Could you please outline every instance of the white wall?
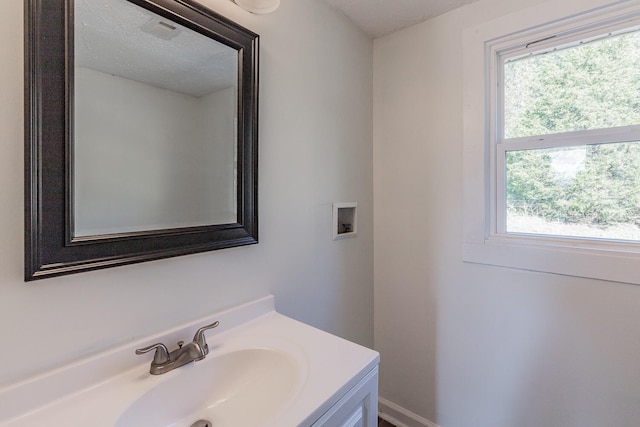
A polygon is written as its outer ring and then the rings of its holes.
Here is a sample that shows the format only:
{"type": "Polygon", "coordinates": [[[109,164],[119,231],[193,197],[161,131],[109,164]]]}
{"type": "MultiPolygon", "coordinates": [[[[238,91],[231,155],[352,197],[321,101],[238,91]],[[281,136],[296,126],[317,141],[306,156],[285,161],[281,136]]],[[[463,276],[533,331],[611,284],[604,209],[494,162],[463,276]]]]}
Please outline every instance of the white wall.
{"type": "Polygon", "coordinates": [[[230,88],[201,98],[157,87],[83,67],[75,67],[74,182],[74,231],[76,235],[89,235],[236,222],[234,166],[235,136],[233,123],[235,114],[234,89],[230,88]]]}
{"type": "MultiPolygon", "coordinates": [[[[374,206],[375,346],[381,353],[381,397],[443,427],[566,427],[637,426],[640,419],[640,287],[636,286],[462,263],[462,136],[463,132],[462,55],[462,30],[541,3],[543,0],[482,0],[459,10],[374,41],[374,206]]],[[[580,6],[581,0],[568,0],[580,6]]]]}
{"type": "Polygon", "coordinates": [[[237,170],[237,153],[236,144],[228,141],[236,141],[237,99],[237,87],[229,87],[200,98],[200,105],[199,126],[202,130],[205,150],[203,157],[209,165],[203,170],[207,177],[203,180],[210,185],[212,194],[216,194],[216,198],[210,198],[204,206],[205,212],[215,212],[221,223],[236,222],[237,202],[237,186],[236,182],[237,170]]]}
{"type": "Polygon", "coordinates": [[[3,343],[0,368],[0,386],[114,345],[191,320],[211,312],[270,293],[275,293],[277,308],[288,315],[360,343],[371,346],[373,341],[372,130],[372,42],[324,3],[314,0],[284,1],[276,13],[264,16],[251,15],[227,0],[202,0],[205,4],[261,35],[259,187],[260,199],[260,244],[252,246],[205,253],[27,283],[23,283],[23,0],[4,1],[0,22],[0,55],[4,60],[0,72],[0,182],[2,193],[0,212],[0,334],[3,343]],[[359,237],[332,242],[331,218],[333,201],[357,201],[359,205],[359,237]]]}

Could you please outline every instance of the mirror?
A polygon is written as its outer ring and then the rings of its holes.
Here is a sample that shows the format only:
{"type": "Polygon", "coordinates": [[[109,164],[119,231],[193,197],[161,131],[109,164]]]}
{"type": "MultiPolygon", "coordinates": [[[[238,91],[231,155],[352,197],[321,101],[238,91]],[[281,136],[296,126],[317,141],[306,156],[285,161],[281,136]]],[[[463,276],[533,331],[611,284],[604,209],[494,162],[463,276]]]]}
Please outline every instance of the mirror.
{"type": "Polygon", "coordinates": [[[25,33],[26,107],[25,280],[29,280],[179,255],[257,243],[257,74],[258,36],[191,0],[28,0],[26,6],[27,29],[25,33]]]}

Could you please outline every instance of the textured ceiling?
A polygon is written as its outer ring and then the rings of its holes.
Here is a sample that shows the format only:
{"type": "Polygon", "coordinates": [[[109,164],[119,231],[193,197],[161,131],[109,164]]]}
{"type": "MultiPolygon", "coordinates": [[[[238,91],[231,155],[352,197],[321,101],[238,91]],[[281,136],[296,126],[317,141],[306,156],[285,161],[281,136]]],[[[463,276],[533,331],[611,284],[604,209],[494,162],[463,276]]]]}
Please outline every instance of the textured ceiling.
{"type": "MultiPolygon", "coordinates": [[[[178,25],[176,35],[166,40],[150,34],[143,28],[159,17],[125,0],[75,0],[75,31],[76,65],[87,67],[133,80],[195,96],[201,96],[233,85],[237,76],[237,56],[235,51],[208,38],[178,25]]],[[[372,37],[379,37],[444,13],[477,0],[323,0],[347,15],[354,23],[372,37]]],[[[154,28],[162,33],[162,22],[158,28],[157,21],[154,28]]]]}
{"type": "Polygon", "coordinates": [[[166,39],[161,37],[165,19],[125,0],[76,0],[74,13],[75,23],[75,65],[85,67],[166,89],[198,97],[235,85],[237,78],[237,51],[207,37],[176,24],[166,21],[177,30],[166,39]],[[155,30],[160,36],[151,34],[155,30]]]}
{"type": "Polygon", "coordinates": [[[445,13],[466,4],[472,3],[478,0],[323,0],[340,10],[352,20],[355,24],[372,37],[379,37],[445,13]]]}

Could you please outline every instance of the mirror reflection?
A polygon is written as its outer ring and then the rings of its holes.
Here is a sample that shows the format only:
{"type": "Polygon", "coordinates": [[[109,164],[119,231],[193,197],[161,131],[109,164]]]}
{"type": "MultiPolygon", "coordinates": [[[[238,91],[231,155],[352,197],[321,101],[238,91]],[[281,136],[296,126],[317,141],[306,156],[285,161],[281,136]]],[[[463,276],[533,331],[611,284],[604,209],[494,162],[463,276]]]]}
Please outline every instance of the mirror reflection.
{"type": "Polygon", "coordinates": [[[74,236],[89,236],[237,222],[237,157],[238,51],[124,0],[76,0],[74,12],[74,66],[72,143],[72,223],[74,236]]]}

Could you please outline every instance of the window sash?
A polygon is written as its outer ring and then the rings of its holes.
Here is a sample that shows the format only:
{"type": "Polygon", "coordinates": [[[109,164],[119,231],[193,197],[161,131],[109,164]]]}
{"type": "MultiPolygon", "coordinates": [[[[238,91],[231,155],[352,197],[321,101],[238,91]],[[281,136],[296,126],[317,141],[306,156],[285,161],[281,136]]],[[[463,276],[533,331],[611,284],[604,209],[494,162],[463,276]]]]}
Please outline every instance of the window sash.
{"type": "MultiPolygon", "coordinates": [[[[524,58],[578,46],[583,42],[587,43],[619,36],[623,34],[640,31],[640,9],[621,16],[617,15],[585,24],[578,27],[572,26],[557,28],[553,30],[543,31],[502,42],[486,45],[490,58],[487,72],[489,86],[494,89],[489,91],[490,110],[493,116],[492,123],[495,128],[493,141],[502,141],[504,129],[504,89],[501,84],[504,80],[504,63],[525,59],[524,58]]],[[[547,137],[556,133],[542,135],[547,137]]],[[[529,136],[525,138],[532,138],[535,136],[529,136]]]]}
{"type": "MultiPolygon", "coordinates": [[[[494,190],[491,217],[495,219],[492,223],[492,234],[503,235],[521,235],[522,233],[507,232],[506,222],[507,206],[506,183],[507,179],[506,156],[507,152],[540,149],[547,149],[583,146],[601,144],[610,144],[640,141],[640,125],[635,125],[616,128],[581,131],[535,137],[514,138],[495,145],[494,164],[495,162],[494,190]]],[[[566,240],[573,237],[551,235],[547,237],[566,240]]],[[[604,241],[611,241],[609,238],[604,241]]],[[[535,236],[539,235],[531,233],[535,236]]]]}
{"type": "Polygon", "coordinates": [[[554,32],[529,39],[512,44],[507,47],[500,49],[500,55],[503,63],[515,61],[534,56],[578,46],[584,43],[588,43],[633,32],[640,30],[640,12],[636,12],[622,18],[618,17],[577,28],[573,28],[565,31],[554,32]]]}
{"type": "MultiPolygon", "coordinates": [[[[506,152],[513,151],[581,146],[598,144],[640,141],[640,124],[626,126],[537,135],[514,138],[504,138],[504,89],[502,83],[504,79],[504,64],[509,61],[519,60],[525,57],[580,45],[580,41],[591,41],[613,37],[626,33],[636,31],[640,28],[640,10],[623,18],[618,17],[592,24],[566,30],[546,33],[537,33],[535,38],[523,38],[507,43],[491,45],[489,56],[493,59],[489,62],[487,73],[489,87],[494,89],[487,94],[489,109],[492,113],[489,130],[490,151],[489,160],[489,186],[490,192],[488,236],[523,236],[523,233],[507,233],[506,228],[506,152]]],[[[553,241],[571,242],[582,245],[586,242],[604,240],[606,244],[614,240],[549,235],[544,237],[546,244],[553,241]]],[[[532,234],[527,239],[543,239],[542,235],[532,234]]],[[[640,244],[624,241],[621,245],[636,245],[640,251],[640,244]]]]}
{"type": "Polygon", "coordinates": [[[527,137],[513,138],[497,141],[497,145],[506,151],[512,151],[542,148],[557,148],[608,143],[631,142],[640,140],[640,125],[629,125],[631,126],[614,127],[610,128],[559,133],[548,135],[539,135],[527,137]]]}

